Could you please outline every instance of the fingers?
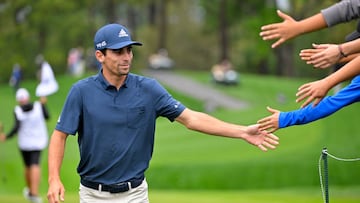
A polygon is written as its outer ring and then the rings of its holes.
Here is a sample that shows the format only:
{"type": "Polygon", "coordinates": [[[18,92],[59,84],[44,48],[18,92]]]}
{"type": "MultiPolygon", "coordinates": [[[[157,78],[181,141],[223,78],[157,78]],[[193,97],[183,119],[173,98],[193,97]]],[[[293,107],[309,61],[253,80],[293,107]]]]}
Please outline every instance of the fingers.
{"type": "Polygon", "coordinates": [[[296,102],[298,103],[304,100],[306,101],[301,105],[301,109],[302,108],[308,105],[313,102],[313,106],[316,106],[322,99],[325,96],[328,89],[325,88],[328,88],[323,86],[327,84],[322,81],[318,81],[310,83],[309,83],[302,86],[297,90],[299,90],[296,95],[297,97],[296,102]]]}
{"type": "Polygon", "coordinates": [[[279,10],[277,10],[277,12],[278,16],[282,18],[284,20],[292,20],[292,17],[284,13],[279,10]]]}
{"type": "Polygon", "coordinates": [[[304,100],[305,99],[307,100],[301,105],[301,109],[302,108],[306,106],[314,100],[315,98],[312,94],[308,88],[306,88],[301,90],[295,95],[299,98],[296,99],[297,104],[298,103],[304,100]]]}
{"type": "Polygon", "coordinates": [[[309,83],[305,84],[298,88],[298,92],[296,94],[297,99],[296,100],[297,103],[303,100],[307,97],[311,95],[310,89],[311,85],[312,84],[309,83]]]}
{"type": "Polygon", "coordinates": [[[272,115],[269,116],[261,119],[256,122],[259,124],[259,130],[268,132],[269,133],[275,132],[278,128],[277,122],[278,122],[277,118],[279,113],[279,110],[273,109],[271,107],[267,107],[267,109],[272,115]]]}
{"type": "Polygon", "coordinates": [[[275,132],[277,130],[273,125],[269,124],[267,124],[269,125],[265,124],[260,126],[260,130],[267,131],[265,132],[271,133],[275,132]]]}
{"type": "Polygon", "coordinates": [[[272,29],[273,30],[275,30],[279,27],[277,26],[281,23],[275,23],[271,24],[265,25],[261,27],[262,32],[260,32],[260,36],[264,35],[268,35],[271,34],[272,29]]]}
{"type": "Polygon", "coordinates": [[[288,30],[292,29],[287,25],[289,22],[292,27],[294,20],[291,16],[287,15],[279,10],[277,10],[277,13],[279,17],[283,19],[283,22],[279,23],[275,23],[263,26],[261,28],[260,36],[261,36],[263,40],[268,40],[279,39],[274,43],[270,47],[274,48],[285,42],[288,39],[292,38],[293,36],[292,32],[290,30],[290,34],[288,30]]]}
{"type": "Polygon", "coordinates": [[[332,44],[316,44],[314,43],[312,44],[313,48],[318,49],[326,49],[332,44]]]}
{"type": "Polygon", "coordinates": [[[273,114],[279,112],[279,111],[268,106],[267,109],[269,112],[273,114]]]}
{"type": "Polygon", "coordinates": [[[58,200],[57,195],[55,195],[48,193],[47,198],[49,203],[59,203],[59,198],[58,200]]]}
{"type": "Polygon", "coordinates": [[[56,195],[53,193],[49,193],[47,196],[49,203],[59,203],[60,202],[59,199],[58,195],[56,195]]]}
{"type": "Polygon", "coordinates": [[[261,36],[263,40],[271,40],[278,39],[278,40],[270,46],[273,48],[274,48],[278,46],[287,40],[283,37],[283,36],[279,31],[279,24],[277,23],[269,25],[268,25],[261,27],[262,32],[260,32],[260,36],[261,36]]]}
{"type": "Polygon", "coordinates": [[[295,95],[298,96],[298,94],[302,94],[300,93],[304,91],[308,88],[309,88],[310,85],[311,87],[311,83],[307,83],[302,85],[298,88],[298,93],[295,95]]]}
{"type": "Polygon", "coordinates": [[[260,144],[256,146],[262,150],[262,151],[266,152],[267,150],[268,149],[261,144],[260,144]]]}
{"type": "Polygon", "coordinates": [[[280,38],[280,39],[276,41],[276,42],[272,44],[271,48],[275,48],[279,46],[281,44],[286,41],[284,38],[280,38]]]}
{"type": "MultiPolygon", "coordinates": [[[[265,29],[264,31],[260,32],[260,36],[261,36],[263,40],[269,40],[276,39],[281,37],[279,33],[274,29],[265,29]]],[[[272,27],[274,26],[270,26],[268,27],[272,27]]]]}
{"type": "Polygon", "coordinates": [[[320,57],[322,57],[322,55],[316,55],[322,51],[323,50],[317,49],[305,49],[300,51],[299,55],[301,59],[302,60],[307,62],[307,64],[311,64],[312,61],[318,59],[320,57]]]}
{"type": "Polygon", "coordinates": [[[309,56],[309,57],[322,51],[324,50],[321,49],[304,49],[300,51],[299,55],[302,56],[309,56]]]}
{"type": "MultiPolygon", "coordinates": [[[[266,136],[268,137],[272,140],[274,141],[278,141],[279,139],[279,137],[271,133],[270,133],[266,136]]],[[[275,143],[278,144],[278,142],[275,143]]],[[[274,142],[273,144],[275,144],[274,142]]]]}
{"type": "Polygon", "coordinates": [[[280,143],[278,142],[279,138],[273,134],[267,134],[267,135],[262,143],[256,146],[259,148],[263,151],[265,152],[269,149],[276,149],[276,146],[280,143]]]}
{"type": "Polygon", "coordinates": [[[59,193],[50,191],[48,192],[47,196],[49,203],[60,203],[60,201],[63,202],[65,201],[65,191],[64,189],[60,189],[60,192],[59,193]]]}
{"type": "MultiPolygon", "coordinates": [[[[313,103],[313,107],[314,107],[318,104],[320,103],[321,99],[320,98],[316,98],[313,103]]],[[[308,102],[308,104],[309,104],[309,103],[308,102]]]]}
{"type": "Polygon", "coordinates": [[[300,95],[295,95],[297,96],[296,103],[298,103],[302,101],[309,96],[306,94],[298,94],[300,95]]]}
{"type": "Polygon", "coordinates": [[[279,129],[277,128],[273,125],[271,124],[266,124],[268,125],[264,124],[264,126],[261,126],[260,129],[261,130],[265,131],[269,133],[272,133],[276,131],[277,130],[279,129]]]}
{"type": "Polygon", "coordinates": [[[306,63],[312,65],[316,68],[327,68],[332,65],[338,62],[340,58],[340,55],[338,50],[338,46],[333,44],[313,44],[313,49],[307,49],[301,50],[301,51],[299,55],[302,60],[306,61],[306,63]]]}
{"type": "Polygon", "coordinates": [[[59,198],[60,196],[60,201],[63,202],[65,201],[65,191],[63,188],[60,192],[59,198]]]}
{"type": "Polygon", "coordinates": [[[264,118],[263,118],[257,121],[259,122],[256,122],[260,125],[259,127],[260,131],[262,127],[266,125],[268,125],[268,122],[269,124],[271,120],[271,116],[269,116],[264,118]]]}
{"type": "Polygon", "coordinates": [[[297,97],[296,102],[298,103],[302,101],[306,98],[312,94],[308,91],[304,91],[306,90],[302,91],[299,91],[296,95],[297,97]]]}
{"type": "Polygon", "coordinates": [[[312,102],[315,98],[312,96],[310,96],[301,106],[301,108],[303,108],[312,102]]]}
{"type": "Polygon", "coordinates": [[[265,118],[264,118],[258,121],[258,124],[260,124],[259,129],[259,130],[269,132],[267,133],[272,133],[276,131],[279,128],[273,124],[272,117],[270,116],[265,118]]]}
{"type": "Polygon", "coordinates": [[[314,55],[310,57],[307,61],[307,64],[313,65],[316,68],[326,68],[332,65],[336,60],[337,59],[328,58],[325,53],[321,52],[321,53],[314,54],[314,55]]]}
{"type": "Polygon", "coordinates": [[[271,144],[267,142],[265,142],[262,144],[260,145],[267,149],[273,149],[271,150],[276,149],[276,146],[271,144]]]}
{"type": "Polygon", "coordinates": [[[319,68],[324,69],[329,67],[334,64],[331,63],[326,61],[321,61],[319,62],[310,62],[307,64],[312,64],[314,68],[319,68]]]}

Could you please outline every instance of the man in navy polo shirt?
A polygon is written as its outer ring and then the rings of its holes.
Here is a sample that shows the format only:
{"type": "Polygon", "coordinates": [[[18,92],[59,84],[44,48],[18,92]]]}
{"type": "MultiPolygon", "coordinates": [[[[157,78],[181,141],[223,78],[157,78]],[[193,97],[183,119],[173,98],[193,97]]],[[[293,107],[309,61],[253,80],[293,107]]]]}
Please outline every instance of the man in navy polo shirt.
{"type": "Polygon", "coordinates": [[[80,202],[139,202],[143,203],[149,202],[147,184],[144,174],[149,165],[153,150],[155,125],[156,119],[160,116],[168,118],[171,122],[177,121],[189,129],[213,135],[242,139],[264,151],[275,148],[278,143],[276,136],[259,130],[258,125],[244,126],[223,122],[204,113],[194,111],[187,108],[168,93],[156,80],[130,73],[130,68],[133,57],[132,45],[143,45],[140,43],[132,40],[127,29],[120,24],[108,24],[98,30],[94,38],[95,54],[102,67],[98,74],[80,81],[73,85],[68,95],[50,142],[48,159],[49,171],[49,180],[48,199],[50,203],[64,201],[64,187],[60,179],[60,172],[61,164],[64,154],[66,140],[68,136],[78,134],[78,141],[81,159],[77,169],[81,179],[80,190],[80,202]]]}

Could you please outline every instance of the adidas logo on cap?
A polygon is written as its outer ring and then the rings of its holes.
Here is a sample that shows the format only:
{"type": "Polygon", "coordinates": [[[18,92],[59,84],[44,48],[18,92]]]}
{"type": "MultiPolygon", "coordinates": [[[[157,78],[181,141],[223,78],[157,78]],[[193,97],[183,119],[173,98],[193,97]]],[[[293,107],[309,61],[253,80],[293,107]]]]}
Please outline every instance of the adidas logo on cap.
{"type": "Polygon", "coordinates": [[[129,36],[124,29],[121,29],[118,35],[120,37],[128,37],[129,36]]]}

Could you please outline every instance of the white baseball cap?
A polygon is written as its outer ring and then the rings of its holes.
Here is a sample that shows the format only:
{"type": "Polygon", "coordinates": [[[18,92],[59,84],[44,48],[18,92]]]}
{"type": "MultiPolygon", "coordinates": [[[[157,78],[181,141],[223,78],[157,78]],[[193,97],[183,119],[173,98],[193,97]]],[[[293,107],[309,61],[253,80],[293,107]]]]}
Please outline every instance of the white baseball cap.
{"type": "Polygon", "coordinates": [[[17,101],[21,101],[24,100],[29,99],[30,96],[28,91],[24,88],[19,88],[16,93],[16,99],[17,101]]]}

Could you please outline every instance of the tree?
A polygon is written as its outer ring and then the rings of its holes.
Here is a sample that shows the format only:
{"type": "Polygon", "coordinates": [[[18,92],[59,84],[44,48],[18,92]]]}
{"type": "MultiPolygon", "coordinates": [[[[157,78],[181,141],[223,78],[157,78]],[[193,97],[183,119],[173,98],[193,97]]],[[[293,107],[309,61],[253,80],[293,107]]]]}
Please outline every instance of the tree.
{"type": "Polygon", "coordinates": [[[229,59],[229,55],[228,52],[229,52],[228,48],[229,44],[228,33],[228,23],[227,18],[228,18],[226,14],[227,14],[227,0],[220,0],[219,5],[219,15],[218,13],[219,19],[219,30],[218,28],[219,33],[219,37],[220,53],[220,61],[228,60],[229,59]]]}

